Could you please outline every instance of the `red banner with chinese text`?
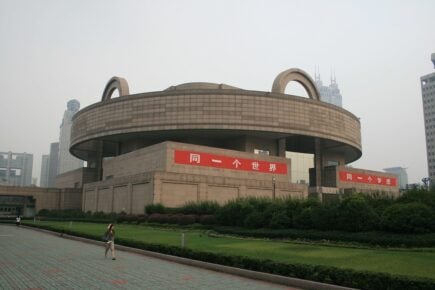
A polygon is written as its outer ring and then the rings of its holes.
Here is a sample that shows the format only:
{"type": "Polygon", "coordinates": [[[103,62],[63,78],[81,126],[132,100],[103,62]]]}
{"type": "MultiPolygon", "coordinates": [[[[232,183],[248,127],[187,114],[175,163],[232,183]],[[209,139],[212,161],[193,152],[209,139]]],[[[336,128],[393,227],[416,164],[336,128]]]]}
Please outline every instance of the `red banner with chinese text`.
{"type": "Polygon", "coordinates": [[[353,172],[341,171],[339,173],[339,178],[341,182],[352,182],[370,184],[378,185],[391,186],[395,187],[397,184],[397,178],[376,175],[357,173],[353,172]]]}
{"type": "Polygon", "coordinates": [[[249,159],[225,156],[199,152],[176,150],[174,152],[174,162],[177,164],[191,165],[211,167],[227,169],[239,170],[256,172],[278,174],[287,174],[287,164],[285,163],[263,161],[261,160],[249,159]]]}

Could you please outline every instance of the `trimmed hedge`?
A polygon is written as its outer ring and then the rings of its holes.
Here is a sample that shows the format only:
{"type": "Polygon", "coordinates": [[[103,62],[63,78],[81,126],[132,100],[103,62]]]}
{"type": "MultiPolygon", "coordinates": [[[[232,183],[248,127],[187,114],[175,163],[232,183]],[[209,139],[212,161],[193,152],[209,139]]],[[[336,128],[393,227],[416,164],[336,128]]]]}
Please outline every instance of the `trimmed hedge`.
{"type": "Polygon", "coordinates": [[[148,222],[152,223],[173,224],[184,225],[188,225],[196,223],[200,221],[200,217],[197,215],[189,214],[191,215],[185,214],[163,214],[155,213],[150,215],[147,219],[148,222]]]}
{"type": "Polygon", "coordinates": [[[381,222],[382,228],[388,231],[399,233],[423,233],[428,232],[435,227],[433,222],[434,216],[429,207],[419,202],[411,202],[409,203],[400,203],[392,205],[385,209],[381,218],[381,222]]]}
{"type": "MultiPolygon", "coordinates": [[[[376,273],[364,271],[358,271],[333,267],[283,263],[240,256],[232,256],[194,250],[172,246],[168,246],[135,241],[121,238],[117,238],[117,243],[123,245],[150,251],[213,263],[240,268],[291,277],[356,288],[365,289],[380,289],[384,290],[403,289],[435,289],[435,280],[387,274],[388,273],[376,273]]],[[[31,225],[53,231],[92,239],[99,240],[99,236],[81,233],[70,230],[60,230],[52,226],[31,225]]]]}
{"type": "Polygon", "coordinates": [[[43,220],[41,219],[52,220],[82,220],[84,221],[89,220],[93,220],[98,221],[96,220],[112,221],[116,220],[118,216],[123,215],[121,214],[119,215],[115,213],[105,213],[101,211],[92,213],[89,211],[85,213],[78,209],[55,210],[41,209],[38,213],[37,218],[43,220]]]}
{"type": "MultiPolygon", "coordinates": [[[[150,204],[145,207],[146,214],[150,216],[149,222],[179,224],[187,224],[204,221],[210,224],[217,224],[223,226],[242,227],[246,228],[297,229],[356,232],[383,231],[394,233],[420,233],[435,232],[435,191],[414,190],[404,193],[400,198],[396,199],[380,194],[375,194],[371,196],[362,194],[340,195],[340,199],[335,202],[322,203],[317,199],[308,199],[304,200],[259,198],[251,197],[232,200],[221,206],[215,202],[206,201],[202,202],[189,202],[178,208],[168,208],[160,204],[150,204]],[[209,218],[201,219],[201,215],[214,216],[213,220],[209,218]]],[[[83,218],[113,220],[120,222],[132,222],[141,223],[147,220],[146,216],[135,216],[123,214],[106,214],[102,212],[90,213],[84,213],[79,210],[73,210],[55,211],[41,210],[39,214],[54,218],[83,218]]]]}
{"type": "Polygon", "coordinates": [[[154,204],[150,204],[146,206],[145,207],[145,213],[149,215],[154,214],[164,214],[166,210],[166,209],[162,204],[158,203],[154,204]]]}
{"type": "Polygon", "coordinates": [[[203,201],[201,202],[188,202],[182,206],[178,208],[168,208],[163,205],[159,203],[155,204],[152,204],[145,206],[145,213],[150,214],[158,213],[159,214],[179,214],[192,215],[190,214],[199,215],[210,215],[215,214],[220,207],[218,203],[214,201],[203,201]]]}
{"type": "Polygon", "coordinates": [[[435,233],[421,234],[399,234],[380,232],[359,232],[325,231],[311,230],[289,229],[276,230],[272,229],[249,229],[237,227],[230,227],[214,226],[213,229],[216,233],[239,236],[259,238],[282,239],[317,241],[326,241],[365,244],[371,246],[394,247],[435,247],[435,233]]]}
{"type": "Polygon", "coordinates": [[[251,197],[232,200],[219,208],[215,214],[218,224],[222,226],[230,226],[250,228],[293,229],[302,229],[356,232],[379,231],[381,230],[394,233],[416,233],[435,232],[435,192],[413,191],[404,194],[401,198],[395,200],[390,197],[379,194],[371,196],[360,194],[353,194],[341,197],[342,199],[337,202],[322,203],[316,199],[301,200],[257,198],[251,197]]]}

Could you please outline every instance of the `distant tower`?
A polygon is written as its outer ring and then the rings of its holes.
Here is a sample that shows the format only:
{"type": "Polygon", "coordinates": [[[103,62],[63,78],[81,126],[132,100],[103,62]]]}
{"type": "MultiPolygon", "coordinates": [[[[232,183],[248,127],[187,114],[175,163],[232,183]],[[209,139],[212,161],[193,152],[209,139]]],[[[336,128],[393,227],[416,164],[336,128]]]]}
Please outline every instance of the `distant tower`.
{"type": "Polygon", "coordinates": [[[49,166],[49,155],[42,155],[41,169],[40,180],[40,187],[48,187],[49,166]]]}
{"type": "Polygon", "coordinates": [[[384,171],[389,173],[396,174],[398,177],[399,184],[399,188],[402,190],[406,189],[408,184],[408,177],[407,173],[406,168],[400,167],[392,167],[390,168],[385,168],[384,171]]]}
{"type": "Polygon", "coordinates": [[[331,74],[331,82],[329,86],[330,97],[331,99],[331,103],[337,106],[342,107],[342,97],[336,81],[335,73],[331,74]]]}
{"type": "Polygon", "coordinates": [[[64,114],[60,127],[59,150],[59,157],[57,174],[61,174],[75,169],[83,167],[83,161],[78,159],[71,155],[69,151],[70,143],[70,136],[71,132],[72,118],[79,109],[81,104],[76,100],[74,99],[67,102],[67,109],[64,114]]]}
{"type": "Polygon", "coordinates": [[[58,173],[59,150],[59,142],[55,142],[50,144],[49,164],[48,167],[48,178],[47,187],[54,187],[55,183],[55,179],[58,173]]]}
{"type": "Polygon", "coordinates": [[[315,83],[318,90],[320,94],[321,100],[321,101],[329,103],[337,106],[342,107],[342,97],[336,81],[335,73],[332,75],[331,73],[331,84],[328,86],[323,85],[323,82],[321,81],[320,74],[316,70],[315,75],[315,83]]]}
{"type": "MultiPolygon", "coordinates": [[[[430,74],[425,75],[420,78],[421,82],[422,95],[424,116],[425,127],[426,143],[427,155],[428,173],[432,186],[435,181],[435,72],[430,74]]],[[[435,67],[435,53],[432,53],[431,60],[435,67]]]]}
{"type": "Polygon", "coordinates": [[[9,151],[7,152],[0,152],[0,184],[14,186],[30,186],[32,182],[33,155],[26,153],[14,153],[9,151]]]}

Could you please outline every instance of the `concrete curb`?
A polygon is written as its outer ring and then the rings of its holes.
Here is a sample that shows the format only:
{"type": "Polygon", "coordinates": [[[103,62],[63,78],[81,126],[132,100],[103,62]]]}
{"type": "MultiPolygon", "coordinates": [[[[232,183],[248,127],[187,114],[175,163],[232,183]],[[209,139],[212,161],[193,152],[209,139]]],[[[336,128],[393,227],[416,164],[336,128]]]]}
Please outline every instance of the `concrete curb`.
{"type": "MultiPolygon", "coordinates": [[[[216,264],[201,261],[175,256],[129,247],[117,244],[115,249],[138,254],[164,260],[191,266],[243,277],[282,285],[296,287],[308,290],[356,290],[355,288],[351,288],[329,284],[312,281],[266,273],[249,270],[233,267],[216,264]]],[[[101,246],[104,247],[104,242],[70,235],[51,231],[44,229],[34,227],[24,226],[20,226],[22,227],[42,232],[56,236],[78,241],[101,246]]]]}

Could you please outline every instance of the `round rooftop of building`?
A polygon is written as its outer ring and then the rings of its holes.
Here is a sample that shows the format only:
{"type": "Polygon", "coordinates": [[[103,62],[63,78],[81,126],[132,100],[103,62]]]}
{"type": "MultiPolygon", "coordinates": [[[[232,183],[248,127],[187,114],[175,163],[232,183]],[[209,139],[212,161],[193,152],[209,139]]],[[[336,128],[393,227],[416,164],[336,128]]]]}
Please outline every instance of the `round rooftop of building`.
{"type": "Polygon", "coordinates": [[[285,156],[286,151],[315,154],[315,167],[320,169],[329,164],[344,165],[361,157],[361,133],[359,119],[351,113],[339,107],[320,101],[320,97],[313,80],[307,73],[299,69],[289,69],[279,74],[274,80],[271,92],[246,90],[224,84],[206,83],[189,83],[172,86],[162,91],[136,94],[130,94],[127,82],[124,78],[113,77],[105,87],[101,102],[96,103],[81,110],[74,116],[71,134],[70,152],[75,156],[88,162],[88,166],[97,168],[101,166],[102,158],[120,155],[164,141],[173,141],[248,152],[252,152],[256,149],[268,151],[270,155],[285,156]],[[292,80],[300,83],[308,93],[309,98],[285,94],[285,88],[292,80]],[[119,91],[119,98],[110,99],[115,90],[119,91]]]}

